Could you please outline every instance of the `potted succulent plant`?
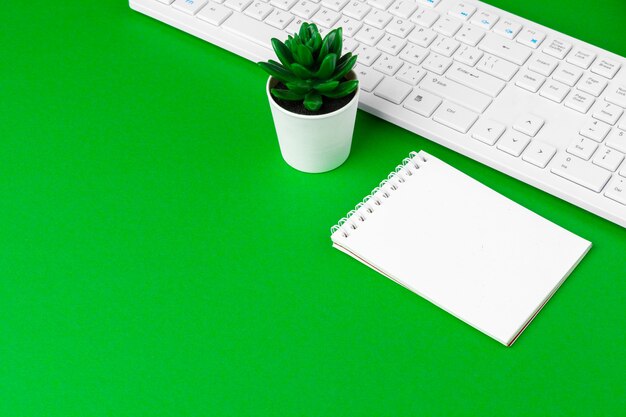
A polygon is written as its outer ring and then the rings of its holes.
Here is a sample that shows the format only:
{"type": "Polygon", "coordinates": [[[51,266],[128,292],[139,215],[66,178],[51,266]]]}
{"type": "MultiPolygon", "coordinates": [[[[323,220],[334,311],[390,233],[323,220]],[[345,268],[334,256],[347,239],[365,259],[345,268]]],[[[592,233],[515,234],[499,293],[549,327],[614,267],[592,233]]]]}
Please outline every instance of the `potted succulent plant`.
{"type": "Polygon", "coordinates": [[[329,171],[341,165],[349,156],[359,96],[358,81],[353,70],[357,57],[351,53],[342,54],[342,29],[338,28],[331,31],[322,39],[316,25],[304,22],[301,26],[299,32],[289,37],[284,43],[277,39],[272,39],[272,45],[279,62],[273,60],[258,63],[270,76],[266,86],[267,93],[282,155],[288,164],[301,171],[313,173],[329,171]]]}

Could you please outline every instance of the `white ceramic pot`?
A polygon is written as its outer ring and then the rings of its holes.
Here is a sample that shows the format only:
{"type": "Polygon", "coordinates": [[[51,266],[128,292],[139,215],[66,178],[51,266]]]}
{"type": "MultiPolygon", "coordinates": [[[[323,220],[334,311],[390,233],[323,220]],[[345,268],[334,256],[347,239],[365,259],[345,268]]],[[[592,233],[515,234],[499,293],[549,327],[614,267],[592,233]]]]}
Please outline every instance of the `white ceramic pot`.
{"type": "MultiPolygon", "coordinates": [[[[349,157],[359,97],[359,88],[349,104],[333,112],[321,115],[302,115],[288,111],[277,104],[270,94],[270,90],[279,82],[270,77],[267,83],[266,89],[282,155],[284,159],[289,165],[298,170],[309,173],[319,173],[329,171],[341,165],[349,157]]],[[[347,79],[356,79],[356,74],[352,71],[348,74],[347,79]]]]}

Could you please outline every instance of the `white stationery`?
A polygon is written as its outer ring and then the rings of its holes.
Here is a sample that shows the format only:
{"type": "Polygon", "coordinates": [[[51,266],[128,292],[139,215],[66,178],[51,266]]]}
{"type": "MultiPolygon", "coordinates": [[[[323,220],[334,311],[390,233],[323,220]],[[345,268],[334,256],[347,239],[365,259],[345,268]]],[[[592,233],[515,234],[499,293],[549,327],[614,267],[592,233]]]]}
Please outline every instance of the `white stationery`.
{"type": "Polygon", "coordinates": [[[501,195],[422,150],[409,156],[369,195],[331,229],[333,246],[371,267],[507,346],[511,345],[589,250],[591,243],[554,224],[501,195]]]}

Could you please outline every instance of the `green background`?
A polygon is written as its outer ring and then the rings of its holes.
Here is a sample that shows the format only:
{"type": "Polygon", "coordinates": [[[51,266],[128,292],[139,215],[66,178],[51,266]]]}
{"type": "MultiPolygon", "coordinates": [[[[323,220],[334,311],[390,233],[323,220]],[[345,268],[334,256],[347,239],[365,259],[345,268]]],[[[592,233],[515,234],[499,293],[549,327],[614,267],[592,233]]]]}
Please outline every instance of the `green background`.
{"type": "MultiPolygon", "coordinates": [[[[252,63],[129,9],[124,1],[60,2],[38,1],[3,3],[0,43],[0,415],[10,417],[51,416],[531,416],[625,416],[624,310],[626,234],[623,228],[363,112],[358,113],[352,155],[340,169],[321,175],[302,174],[288,167],[281,159],[264,90],[266,76],[252,63]],[[594,243],[592,250],[512,348],[506,348],[330,246],[329,228],[410,152],[423,149],[514,200],[594,243]]],[[[625,0],[527,1],[499,0],[494,5],[625,56],[625,0]]]]}

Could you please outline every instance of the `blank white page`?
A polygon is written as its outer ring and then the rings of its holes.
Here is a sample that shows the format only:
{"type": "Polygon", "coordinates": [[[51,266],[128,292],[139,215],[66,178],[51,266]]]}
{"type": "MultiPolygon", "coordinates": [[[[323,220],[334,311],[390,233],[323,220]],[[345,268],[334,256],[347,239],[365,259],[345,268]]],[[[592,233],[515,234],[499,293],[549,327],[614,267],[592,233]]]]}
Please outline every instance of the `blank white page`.
{"type": "Polygon", "coordinates": [[[391,181],[331,235],[335,246],[374,268],[469,324],[506,345],[510,345],[560,285],[591,247],[591,243],[550,222],[422,151],[413,157],[402,171],[404,182],[391,181]],[[414,161],[420,165],[419,170],[413,167],[414,161]],[[413,172],[409,177],[406,168],[413,172]],[[380,199],[380,205],[373,204],[380,199]]]}

